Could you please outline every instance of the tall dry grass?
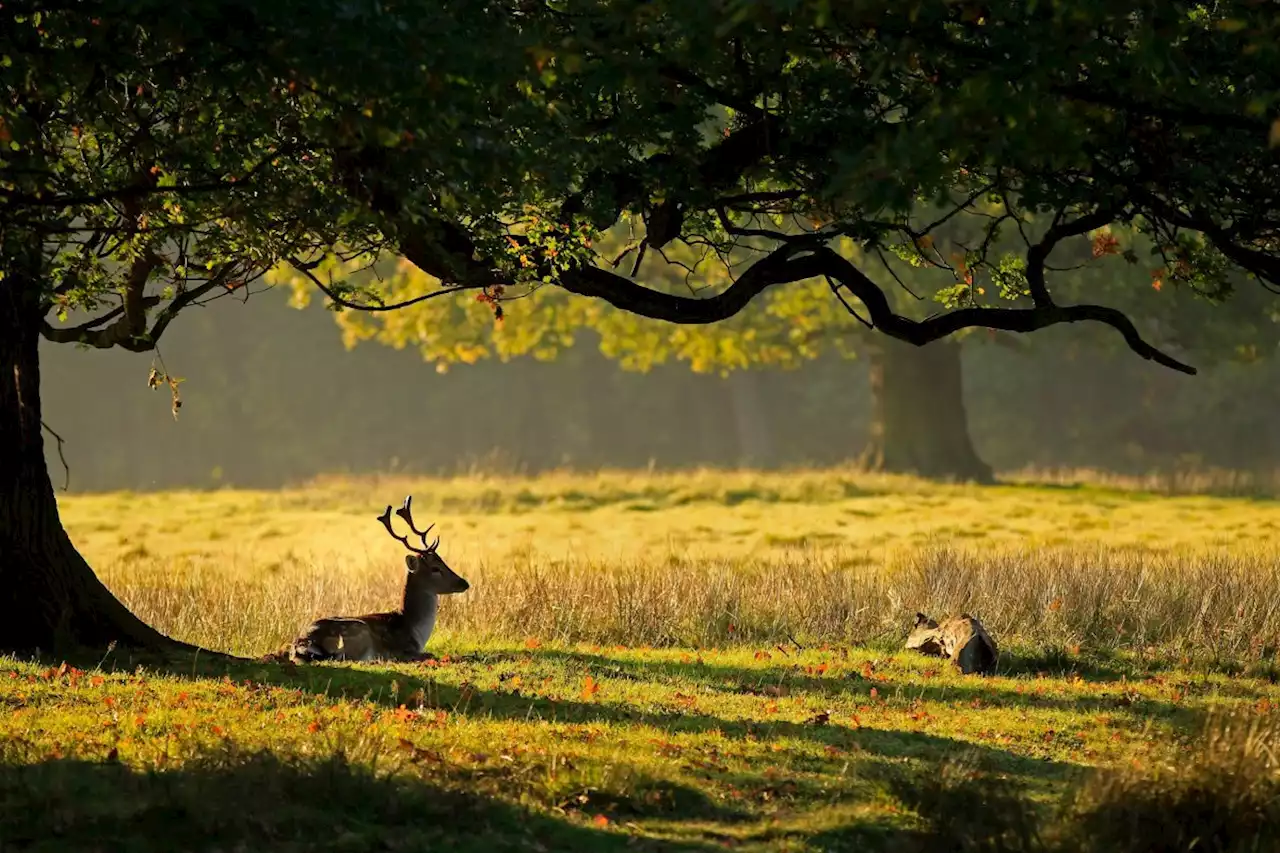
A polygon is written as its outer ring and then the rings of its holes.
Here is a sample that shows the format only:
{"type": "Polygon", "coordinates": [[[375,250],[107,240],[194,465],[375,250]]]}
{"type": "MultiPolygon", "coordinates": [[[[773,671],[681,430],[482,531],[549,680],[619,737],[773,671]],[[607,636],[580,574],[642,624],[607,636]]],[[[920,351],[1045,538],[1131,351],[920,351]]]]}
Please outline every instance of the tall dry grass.
{"type": "MultiPolygon", "coordinates": [[[[737,559],[698,559],[675,553],[618,561],[584,559],[550,560],[531,552],[505,562],[482,562],[466,572],[472,591],[444,601],[440,631],[471,636],[633,645],[719,645],[776,642],[792,637],[804,642],[848,643],[898,639],[918,609],[933,615],[966,611],[980,617],[999,640],[1032,646],[1135,650],[1157,647],[1166,652],[1233,660],[1270,658],[1280,643],[1280,549],[1159,551],[1091,545],[1049,548],[939,546],[890,550],[881,555],[838,548],[778,550],[737,559]]],[[[174,636],[209,647],[249,654],[279,648],[306,620],[325,614],[359,614],[397,605],[404,571],[381,562],[338,557],[310,562],[285,560],[264,571],[203,558],[173,561],[142,557],[98,567],[105,581],[141,617],[174,636]]]]}

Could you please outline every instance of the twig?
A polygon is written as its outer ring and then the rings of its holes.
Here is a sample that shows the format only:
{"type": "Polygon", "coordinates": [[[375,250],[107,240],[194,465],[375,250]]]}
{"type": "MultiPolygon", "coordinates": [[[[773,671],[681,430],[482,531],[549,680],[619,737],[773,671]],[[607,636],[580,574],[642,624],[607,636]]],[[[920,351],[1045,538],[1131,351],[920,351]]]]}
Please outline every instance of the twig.
{"type": "Polygon", "coordinates": [[[68,491],[69,487],[70,473],[68,464],[63,451],[65,440],[45,422],[41,419],[41,425],[43,429],[53,436],[57,443],[57,452],[65,473],[64,480],[63,491],[68,491]]]}

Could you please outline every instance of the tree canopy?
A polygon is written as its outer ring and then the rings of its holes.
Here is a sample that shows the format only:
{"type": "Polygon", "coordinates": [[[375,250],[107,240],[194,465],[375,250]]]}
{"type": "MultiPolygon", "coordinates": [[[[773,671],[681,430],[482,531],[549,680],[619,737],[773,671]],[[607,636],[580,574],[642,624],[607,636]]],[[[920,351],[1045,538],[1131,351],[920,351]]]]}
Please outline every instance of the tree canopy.
{"type": "Polygon", "coordinates": [[[311,0],[161,3],[156,0],[28,0],[0,5],[0,489],[0,583],[17,602],[41,601],[39,614],[0,630],[0,649],[79,619],[81,637],[147,636],[92,578],[59,527],[40,442],[38,340],[150,350],[181,311],[232,293],[247,297],[264,274],[283,270],[319,287],[335,305],[379,313],[467,290],[494,311],[540,287],[598,299],[625,312],[685,326],[733,318],[762,294],[800,283],[883,334],[918,345],[976,327],[1025,332],[1082,320],[1111,326],[1136,353],[1182,371],[1193,368],[1153,345],[1115,304],[1067,301],[1056,283],[1057,249],[1108,227],[1129,230],[1154,246],[1163,281],[1221,299],[1240,275],[1280,287],[1280,20],[1269,0],[1204,3],[1139,0],[712,0],[311,0]],[[894,284],[870,273],[886,252],[949,274],[943,310],[923,317],[901,310],[894,284]],[[413,265],[426,282],[408,300],[389,302],[376,278],[331,276],[337,267],[389,256],[413,265]],[[686,281],[645,281],[645,256],[689,257],[686,281]]]}
{"type": "MultiPolygon", "coordinates": [[[[1114,326],[1140,354],[1182,370],[1186,366],[1146,344],[1126,316],[1108,305],[1055,300],[1051,256],[1060,243],[1116,224],[1149,237],[1169,280],[1222,296],[1233,268],[1273,284],[1277,279],[1277,114],[1280,25],[1269,3],[1025,2],[798,3],[767,0],[723,2],[381,3],[348,0],[317,5],[118,3],[8,5],[0,128],[10,149],[0,169],[9,271],[25,250],[18,235],[38,235],[48,305],[60,311],[113,307],[84,325],[43,327],[48,338],[145,349],[180,308],[251,280],[281,262],[321,280],[327,252],[349,259],[394,252],[440,283],[432,293],[503,285],[505,298],[548,283],[640,315],[683,324],[726,320],[767,288],[818,279],[879,331],[917,344],[971,327],[1025,331],[1087,319],[1114,326]],[[904,316],[866,268],[836,249],[841,240],[860,248],[859,262],[893,251],[952,274],[951,310],[921,319],[904,316]],[[626,228],[633,256],[691,247],[694,293],[645,283],[601,262],[593,244],[626,228]],[[934,232],[970,214],[986,220],[972,241],[942,248],[934,232]],[[1022,251],[1005,249],[1015,231],[1022,251]]],[[[339,281],[329,295],[354,305],[369,304],[339,281]]]]}
{"type": "MultiPolygon", "coordinates": [[[[449,215],[431,200],[419,229],[408,212],[417,199],[412,143],[362,152],[360,189],[384,223],[402,234],[433,233],[433,240],[400,242],[397,253],[427,278],[365,288],[395,304],[465,287],[487,288],[481,299],[492,305],[549,284],[573,294],[595,296],[627,312],[684,325],[729,319],[764,291],[796,281],[817,282],[832,303],[884,333],[918,344],[976,326],[1024,332],[1063,322],[1094,321],[1114,326],[1133,350],[1173,368],[1191,368],[1145,342],[1128,317],[1111,305],[1055,299],[1061,246],[1103,236],[1113,229],[1153,248],[1153,260],[1125,250],[1110,260],[1139,268],[1138,288],[1159,281],[1220,300],[1242,275],[1277,282],[1277,17],[1263,4],[945,3],[802,5],[761,2],[729,5],[567,3],[537,13],[549,45],[530,53],[541,74],[529,94],[555,116],[554,142],[501,216],[449,215]],[[920,318],[903,311],[878,267],[888,253],[945,272],[951,280],[933,292],[950,310],[920,318]],[[690,268],[685,280],[645,277],[644,254],[672,257],[690,268]]],[[[302,270],[352,306],[360,280],[341,275],[368,262],[369,255],[351,254],[302,270]]],[[[505,333],[536,352],[550,337],[531,330],[505,333]]],[[[503,144],[522,131],[504,126],[503,144]]],[[[637,352],[661,343],[651,334],[637,352]]],[[[458,319],[454,309],[432,320],[458,319]]]]}

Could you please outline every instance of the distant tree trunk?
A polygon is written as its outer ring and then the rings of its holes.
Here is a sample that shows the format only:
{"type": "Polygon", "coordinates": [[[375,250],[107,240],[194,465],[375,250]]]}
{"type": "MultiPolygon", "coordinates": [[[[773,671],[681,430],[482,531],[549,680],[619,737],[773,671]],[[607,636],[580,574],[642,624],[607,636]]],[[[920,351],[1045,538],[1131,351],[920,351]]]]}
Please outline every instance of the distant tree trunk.
{"type": "Polygon", "coordinates": [[[772,437],[766,410],[760,398],[758,376],[747,370],[737,370],[730,373],[727,382],[738,442],[738,464],[744,466],[765,466],[772,460],[772,437]]]}
{"type": "Polygon", "coordinates": [[[134,648],[174,650],[185,647],[165,637],[139,620],[102,584],[72,544],[63,527],[44,455],[41,414],[38,343],[42,314],[34,285],[11,270],[0,284],[0,651],[17,653],[54,652],[89,647],[103,650],[111,642],[134,648]]]}
{"type": "Polygon", "coordinates": [[[872,470],[915,474],[930,478],[993,482],[992,468],[977,455],[970,438],[964,401],[959,344],[943,340],[919,348],[881,335],[872,344],[870,354],[870,384],[872,396],[872,419],[868,446],[861,461],[872,470]]]}

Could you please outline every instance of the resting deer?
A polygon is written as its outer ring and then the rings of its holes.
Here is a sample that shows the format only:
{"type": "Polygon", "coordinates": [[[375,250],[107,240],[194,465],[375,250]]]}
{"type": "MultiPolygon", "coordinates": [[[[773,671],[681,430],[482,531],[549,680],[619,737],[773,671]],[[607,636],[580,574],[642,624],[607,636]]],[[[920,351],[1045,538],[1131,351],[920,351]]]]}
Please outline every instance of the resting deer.
{"type": "Polygon", "coordinates": [[[941,624],[922,613],[917,613],[913,628],[906,641],[905,647],[927,655],[948,658],[965,674],[985,674],[993,670],[998,660],[998,648],[981,623],[976,619],[966,614],[944,620],[941,624]]]}
{"type": "Polygon", "coordinates": [[[378,518],[391,536],[402,543],[411,553],[406,556],[407,573],[402,609],[356,617],[330,617],[317,620],[290,647],[289,658],[309,662],[327,660],[358,661],[387,660],[419,660],[429,657],[423,650],[436,625],[440,595],[463,593],[469,588],[469,583],[453,571],[438,554],[439,536],[429,545],[426,538],[434,524],[420,532],[412,520],[410,495],[396,513],[422,542],[421,548],[411,545],[407,536],[396,535],[391,522],[392,507],[388,506],[378,518]]]}

